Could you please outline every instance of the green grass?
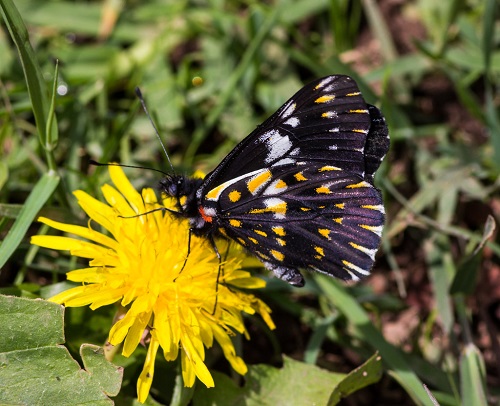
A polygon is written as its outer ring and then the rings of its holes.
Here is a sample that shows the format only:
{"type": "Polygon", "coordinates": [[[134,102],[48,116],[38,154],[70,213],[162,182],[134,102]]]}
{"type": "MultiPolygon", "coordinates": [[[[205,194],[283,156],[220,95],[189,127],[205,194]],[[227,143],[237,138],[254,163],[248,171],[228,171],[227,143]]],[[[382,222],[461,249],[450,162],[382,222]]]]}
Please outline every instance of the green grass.
{"type": "MultiPolygon", "coordinates": [[[[386,371],[381,381],[352,396],[359,405],[373,390],[384,404],[396,396],[401,403],[432,404],[422,384],[426,384],[440,405],[498,404],[500,382],[498,344],[498,275],[500,248],[493,225],[499,220],[498,201],[500,162],[500,29],[500,11],[496,0],[458,2],[419,0],[386,14],[390,2],[303,1],[214,1],[87,2],[16,0],[0,0],[3,20],[0,30],[0,133],[0,235],[1,293],[30,297],[50,297],[52,284],[75,265],[74,259],[28,246],[29,235],[48,231],[35,222],[38,212],[60,221],[86,223],[70,192],[79,188],[100,197],[100,187],[107,179],[106,171],[89,166],[89,159],[168,170],[168,164],[149,122],[140,109],[133,89],[139,85],[176,169],[189,174],[198,169],[208,172],[244,137],[307,81],[330,73],[353,75],[368,102],[378,104],[386,117],[391,133],[391,150],[375,180],[383,192],[388,216],[383,245],[371,278],[351,287],[324,277],[310,278],[304,290],[291,289],[271,279],[262,297],[273,307],[279,330],[262,349],[251,341],[243,345],[251,361],[279,360],[281,352],[334,371],[349,371],[378,351],[386,371]],[[193,85],[193,77],[202,77],[202,85],[193,85]],[[291,349],[287,340],[298,344],[291,349]]],[[[111,322],[111,313],[79,311],[68,312],[68,347],[73,351],[83,342],[103,343],[111,322]]],[[[143,354],[129,360],[117,360],[127,365],[121,399],[132,397],[143,354]]],[[[126,170],[136,187],[155,186],[158,180],[154,171],[126,170]]],[[[169,403],[160,393],[157,400],[169,403]]],[[[181,405],[181,394],[173,394],[181,405]]],[[[164,362],[159,370],[169,370],[164,362]]]]}

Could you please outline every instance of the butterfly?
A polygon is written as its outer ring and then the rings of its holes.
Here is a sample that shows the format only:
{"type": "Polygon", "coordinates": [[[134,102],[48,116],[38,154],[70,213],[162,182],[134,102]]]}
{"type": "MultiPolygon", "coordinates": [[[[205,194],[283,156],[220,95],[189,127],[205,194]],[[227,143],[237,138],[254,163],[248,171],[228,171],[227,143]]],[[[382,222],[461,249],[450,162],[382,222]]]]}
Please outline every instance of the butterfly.
{"type": "Polygon", "coordinates": [[[270,117],[237,145],[204,180],[177,175],[168,175],[160,181],[160,189],[167,196],[175,198],[177,206],[175,215],[189,220],[191,233],[209,238],[220,259],[213,237],[223,237],[240,244],[258,259],[279,278],[297,287],[303,286],[305,282],[300,270],[318,272],[345,280],[357,280],[369,274],[380,244],[385,215],[381,193],[373,184],[374,176],[389,148],[388,128],[379,109],[366,103],[354,80],[346,75],[331,75],[312,82],[303,87],[270,117]]]}

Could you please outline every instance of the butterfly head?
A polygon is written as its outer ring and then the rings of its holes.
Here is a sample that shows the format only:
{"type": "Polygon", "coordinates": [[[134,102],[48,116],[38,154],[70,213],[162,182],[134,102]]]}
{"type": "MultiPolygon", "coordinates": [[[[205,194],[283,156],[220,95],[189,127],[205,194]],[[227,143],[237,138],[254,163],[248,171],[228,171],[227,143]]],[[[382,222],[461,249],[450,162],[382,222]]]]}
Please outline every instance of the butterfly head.
{"type": "Polygon", "coordinates": [[[196,179],[190,178],[180,175],[168,175],[159,181],[159,190],[167,197],[175,198],[177,213],[183,217],[191,217],[197,214],[198,212],[196,200],[196,192],[201,185],[203,181],[202,179],[196,179]]]}

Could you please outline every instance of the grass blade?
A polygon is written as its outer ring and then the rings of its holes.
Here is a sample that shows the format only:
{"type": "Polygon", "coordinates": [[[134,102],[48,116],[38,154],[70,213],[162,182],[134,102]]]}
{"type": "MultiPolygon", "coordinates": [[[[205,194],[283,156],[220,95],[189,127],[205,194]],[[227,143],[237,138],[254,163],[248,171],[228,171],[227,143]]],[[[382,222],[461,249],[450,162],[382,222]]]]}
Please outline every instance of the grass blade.
{"type": "Polygon", "coordinates": [[[50,171],[43,175],[32,190],[21,210],[18,217],[0,247],[0,268],[2,268],[12,254],[17,248],[23,239],[28,229],[44,204],[49,199],[59,183],[60,178],[55,171],[50,171]]]}

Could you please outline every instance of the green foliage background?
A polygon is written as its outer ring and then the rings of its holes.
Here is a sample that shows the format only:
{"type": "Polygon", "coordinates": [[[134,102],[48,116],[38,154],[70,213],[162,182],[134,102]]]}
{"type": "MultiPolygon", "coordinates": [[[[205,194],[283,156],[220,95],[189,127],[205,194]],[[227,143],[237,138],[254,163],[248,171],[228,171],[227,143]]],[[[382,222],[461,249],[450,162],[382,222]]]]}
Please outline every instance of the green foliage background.
{"type": "MultiPolygon", "coordinates": [[[[500,384],[500,285],[499,248],[494,227],[499,218],[500,152],[500,33],[499,6],[495,0],[416,0],[412,2],[321,0],[272,0],[264,3],[250,0],[58,1],[16,0],[15,5],[29,32],[12,31],[17,21],[9,21],[10,0],[0,0],[4,19],[0,31],[0,234],[1,293],[29,297],[50,297],[64,273],[76,266],[73,258],[28,246],[28,235],[48,231],[32,221],[38,212],[59,221],[86,223],[70,192],[79,188],[99,197],[101,185],[108,180],[106,171],[89,166],[89,159],[169,170],[151,125],[140,109],[133,88],[140,86],[176,169],[189,174],[198,169],[208,172],[245,136],[307,81],[336,72],[355,77],[367,101],[379,105],[387,120],[391,133],[392,148],[376,179],[386,199],[387,225],[373,276],[357,286],[347,286],[327,278],[310,276],[304,290],[293,289],[271,278],[263,298],[274,307],[278,330],[275,336],[268,332],[262,344],[255,340],[242,344],[246,361],[279,363],[283,351],[304,362],[345,373],[379,351],[386,373],[381,382],[354,395],[356,404],[391,403],[433,404],[421,384],[426,384],[441,405],[497,404],[500,384]],[[16,48],[13,38],[21,45],[29,36],[34,53],[27,47],[16,48]],[[197,76],[204,80],[199,86],[192,80],[197,76]],[[35,59],[42,69],[27,62],[35,59]]],[[[104,343],[114,309],[95,312],[72,308],[66,319],[67,346],[74,355],[83,342],[104,343]]],[[[133,359],[116,361],[126,367],[121,400],[135,396],[133,388],[144,354],[139,352],[133,359]]],[[[158,178],[153,171],[127,170],[136,187],[156,185],[158,178]]],[[[152,393],[159,402],[181,404],[192,395],[165,394],[159,381],[152,393]]],[[[171,366],[160,363],[158,376],[174,380],[171,366]]],[[[263,327],[253,319],[254,334],[262,334],[263,327]]],[[[216,351],[211,364],[218,370],[216,351]]]]}

